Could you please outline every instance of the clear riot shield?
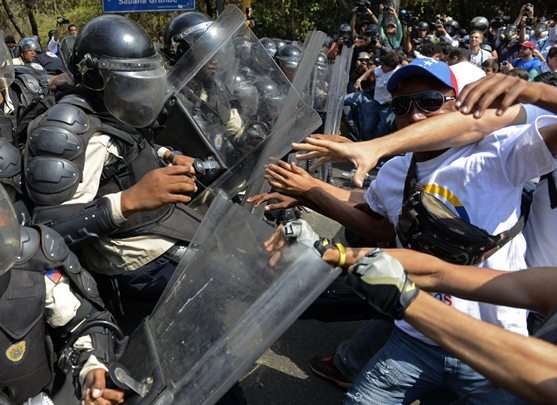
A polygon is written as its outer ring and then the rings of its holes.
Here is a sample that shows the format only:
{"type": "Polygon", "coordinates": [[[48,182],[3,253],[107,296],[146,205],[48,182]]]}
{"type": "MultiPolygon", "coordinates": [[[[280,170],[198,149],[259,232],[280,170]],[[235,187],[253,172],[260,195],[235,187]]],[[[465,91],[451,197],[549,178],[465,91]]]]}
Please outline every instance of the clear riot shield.
{"type": "MultiPolygon", "coordinates": [[[[347,93],[347,88],[350,75],[350,70],[354,49],[353,47],[344,46],[340,55],[336,58],[335,62],[332,66],[329,80],[325,113],[326,115],[323,130],[323,134],[338,134],[340,130],[344,100],[347,93]]],[[[332,167],[330,163],[320,167],[313,175],[327,182],[331,179],[332,167]]],[[[308,162],[309,166],[313,162],[308,162]]]]}
{"type": "Polygon", "coordinates": [[[347,90],[350,74],[350,69],[354,48],[352,47],[344,46],[341,53],[336,59],[332,69],[329,86],[329,90],[327,102],[326,115],[324,126],[324,134],[337,134],[340,129],[343,105],[347,90]]]}
{"type": "Polygon", "coordinates": [[[308,35],[304,44],[304,54],[310,50],[316,50],[318,53],[314,57],[314,63],[311,72],[311,78],[307,83],[303,92],[307,103],[313,107],[319,113],[325,113],[329,83],[330,77],[330,71],[328,61],[324,51],[324,45],[327,39],[327,35],[320,31],[311,31],[308,35]]]}
{"type": "Polygon", "coordinates": [[[67,72],[69,71],[68,67],[69,65],[70,59],[73,53],[73,51],[77,37],[75,36],[66,36],[60,41],[59,52],[60,57],[65,67],[67,72]]]}
{"type": "Polygon", "coordinates": [[[311,303],[340,273],[323,262],[314,250],[299,244],[286,244],[271,227],[251,214],[243,207],[230,201],[219,192],[204,220],[198,234],[192,243],[194,252],[186,261],[182,260],[152,316],[135,332],[121,361],[136,379],[147,383],[148,389],[143,398],[128,398],[126,404],[153,404],[210,405],[215,403],[229,388],[245,374],[256,360],[297,318],[311,303]]]}
{"type": "Polygon", "coordinates": [[[273,148],[265,156],[273,155],[279,158],[288,152],[290,143],[303,138],[320,125],[320,118],[302,99],[251,30],[245,26],[245,15],[237,7],[229,6],[203,36],[196,41],[189,52],[181,58],[169,76],[173,107],[178,116],[170,117],[172,124],[166,126],[166,135],[156,141],[179,137],[180,149],[186,154],[201,158],[211,156],[227,171],[216,179],[205,180],[200,178],[201,185],[210,186],[190,204],[205,209],[217,189],[223,190],[229,195],[236,195],[246,189],[250,177],[263,156],[261,152],[264,144],[273,139],[273,148]],[[184,131],[184,127],[193,127],[194,131],[184,131]],[[202,145],[191,137],[199,136],[202,145]],[[191,144],[198,144],[191,153],[191,144]]]}

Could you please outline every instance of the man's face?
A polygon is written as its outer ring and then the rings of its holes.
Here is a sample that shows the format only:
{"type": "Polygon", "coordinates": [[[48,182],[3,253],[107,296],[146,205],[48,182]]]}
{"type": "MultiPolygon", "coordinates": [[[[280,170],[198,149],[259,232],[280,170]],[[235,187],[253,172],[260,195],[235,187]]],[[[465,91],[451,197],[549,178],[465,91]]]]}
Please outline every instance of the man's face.
{"type": "MultiPolygon", "coordinates": [[[[403,80],[399,85],[397,90],[393,94],[393,98],[401,96],[406,96],[415,95],[422,92],[432,90],[441,92],[444,96],[455,96],[455,91],[437,80],[429,77],[420,77],[418,78],[411,78],[403,80]]],[[[398,129],[401,129],[413,124],[424,120],[430,117],[451,112],[456,111],[455,101],[448,101],[437,111],[429,113],[424,112],[417,107],[415,101],[412,105],[408,113],[401,115],[396,115],[395,122],[398,129]]]]}
{"type": "Polygon", "coordinates": [[[552,57],[548,58],[547,62],[548,64],[548,65],[552,71],[557,71],[557,54],[552,57]]]}
{"type": "Polygon", "coordinates": [[[21,53],[21,59],[26,63],[31,63],[34,59],[36,56],[36,51],[34,50],[26,50],[21,53]]]}
{"type": "Polygon", "coordinates": [[[367,67],[369,63],[369,59],[362,58],[357,60],[357,66],[359,69],[363,69],[367,68],[367,67]]]}
{"type": "Polygon", "coordinates": [[[530,48],[526,47],[521,47],[520,50],[520,57],[523,58],[528,58],[532,56],[532,51],[530,48]]]}
{"type": "Polygon", "coordinates": [[[68,28],[68,31],[69,35],[73,36],[77,36],[78,32],[78,30],[76,26],[72,26],[68,28]]]}
{"type": "Polygon", "coordinates": [[[471,47],[475,47],[481,45],[483,39],[481,34],[476,32],[470,35],[470,45],[471,47]]]}
{"type": "Polygon", "coordinates": [[[392,36],[396,35],[396,26],[391,24],[390,24],[386,27],[385,31],[386,35],[392,36]]]}
{"type": "Polygon", "coordinates": [[[428,35],[428,31],[426,30],[420,30],[416,31],[418,32],[418,37],[423,39],[424,38],[428,35]]]}

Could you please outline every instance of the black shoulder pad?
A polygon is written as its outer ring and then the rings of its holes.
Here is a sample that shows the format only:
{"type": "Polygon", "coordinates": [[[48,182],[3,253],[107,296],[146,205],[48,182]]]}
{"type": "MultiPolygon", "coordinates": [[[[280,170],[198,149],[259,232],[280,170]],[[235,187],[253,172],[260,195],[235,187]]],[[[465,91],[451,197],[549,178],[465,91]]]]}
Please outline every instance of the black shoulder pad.
{"type": "Polygon", "coordinates": [[[11,178],[21,173],[22,165],[21,154],[18,148],[7,141],[3,139],[0,139],[0,178],[11,178]]]}
{"type": "Polygon", "coordinates": [[[28,194],[32,201],[38,205],[44,205],[48,206],[60,204],[71,199],[78,187],[81,177],[81,171],[75,164],[67,160],[53,157],[34,157],[27,160],[25,166],[25,184],[28,194]]]}
{"type": "Polygon", "coordinates": [[[44,254],[47,259],[52,262],[63,262],[67,258],[70,253],[70,251],[63,239],[57,232],[43,225],[38,226],[41,236],[41,247],[44,254]]]}
{"type": "Polygon", "coordinates": [[[88,115],[81,109],[70,104],[63,103],[55,105],[48,110],[43,119],[43,122],[46,121],[50,124],[58,123],[69,127],[74,128],[75,132],[85,133],[89,127],[89,122],[88,115]]]}
{"type": "Polygon", "coordinates": [[[16,265],[24,263],[28,261],[34,257],[40,246],[41,240],[39,232],[35,228],[27,227],[21,227],[21,232],[20,237],[21,243],[20,252],[17,258],[16,265]]]}

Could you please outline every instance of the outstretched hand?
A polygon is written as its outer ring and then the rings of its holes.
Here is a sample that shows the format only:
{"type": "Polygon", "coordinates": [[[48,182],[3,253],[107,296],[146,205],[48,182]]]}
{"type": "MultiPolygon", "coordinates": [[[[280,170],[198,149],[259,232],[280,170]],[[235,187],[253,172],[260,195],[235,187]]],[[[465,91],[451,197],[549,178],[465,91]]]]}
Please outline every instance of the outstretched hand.
{"type": "Polygon", "coordinates": [[[458,97],[456,105],[463,114],[474,114],[474,118],[481,118],[488,108],[497,108],[497,115],[502,116],[507,109],[513,105],[520,103],[526,103],[535,104],[540,98],[541,85],[503,74],[495,74],[482,79],[466,86],[458,97]]]}
{"type": "Polygon", "coordinates": [[[356,168],[356,172],[353,181],[356,186],[362,187],[367,174],[376,167],[379,161],[383,157],[373,141],[369,141],[364,144],[360,142],[340,141],[333,138],[332,140],[327,136],[321,137],[309,137],[305,139],[305,143],[296,143],[292,144],[293,149],[297,151],[302,152],[295,157],[300,160],[316,160],[312,167],[312,170],[328,162],[341,161],[348,161],[353,163],[356,168]]]}
{"type": "Polygon", "coordinates": [[[287,163],[283,161],[278,161],[277,163],[267,165],[265,169],[265,178],[274,189],[279,192],[294,197],[302,195],[318,185],[318,180],[314,178],[306,171],[298,166],[294,163],[287,163]]]}
{"type": "Polygon", "coordinates": [[[286,209],[295,207],[302,204],[299,199],[277,192],[270,192],[256,195],[249,197],[246,201],[254,205],[254,207],[258,207],[265,203],[265,210],[270,211],[280,209],[286,209]]]}

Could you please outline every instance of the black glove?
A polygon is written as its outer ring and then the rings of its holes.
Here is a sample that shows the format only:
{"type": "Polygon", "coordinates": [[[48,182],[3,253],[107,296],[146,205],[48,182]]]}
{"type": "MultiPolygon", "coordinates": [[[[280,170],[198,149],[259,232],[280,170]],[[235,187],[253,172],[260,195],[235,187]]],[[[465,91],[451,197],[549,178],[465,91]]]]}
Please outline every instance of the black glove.
{"type": "Polygon", "coordinates": [[[347,281],[358,295],[365,300],[376,310],[382,314],[394,319],[402,319],[406,309],[416,297],[419,291],[415,284],[409,279],[401,264],[395,259],[380,249],[375,249],[371,251],[350,268],[347,281]]]}

